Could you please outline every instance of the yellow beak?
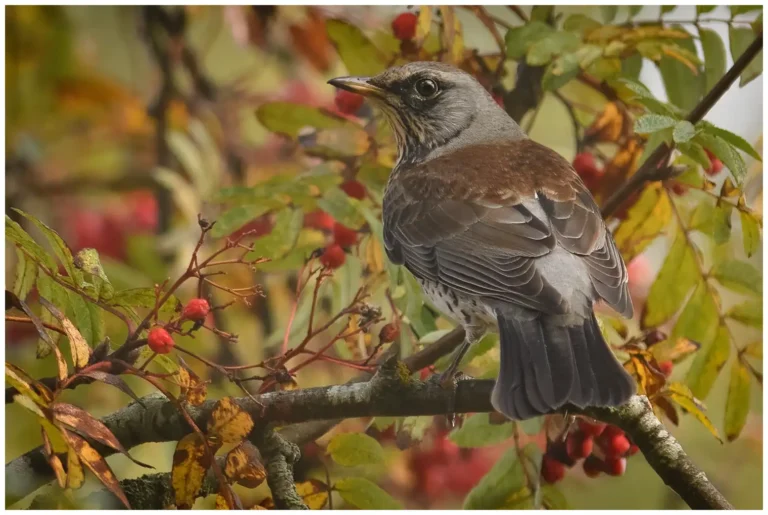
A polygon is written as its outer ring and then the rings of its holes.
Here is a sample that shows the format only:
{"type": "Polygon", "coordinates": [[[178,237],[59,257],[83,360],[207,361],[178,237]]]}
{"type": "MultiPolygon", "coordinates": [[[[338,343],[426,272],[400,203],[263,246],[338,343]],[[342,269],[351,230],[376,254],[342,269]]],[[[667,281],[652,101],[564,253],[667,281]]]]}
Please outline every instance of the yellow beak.
{"type": "Polygon", "coordinates": [[[340,77],[329,80],[328,83],[333,86],[342,89],[364,96],[370,96],[383,97],[386,91],[369,83],[370,77],[340,77]]]}

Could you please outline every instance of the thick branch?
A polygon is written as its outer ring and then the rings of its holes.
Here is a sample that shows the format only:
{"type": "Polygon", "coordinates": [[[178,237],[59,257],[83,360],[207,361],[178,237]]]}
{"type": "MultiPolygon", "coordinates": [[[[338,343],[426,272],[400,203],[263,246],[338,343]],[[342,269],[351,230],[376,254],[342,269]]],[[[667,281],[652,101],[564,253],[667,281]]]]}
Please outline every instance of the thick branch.
{"type": "MultiPolygon", "coordinates": [[[[391,361],[382,366],[382,371],[367,382],[264,394],[256,398],[259,404],[248,398],[237,398],[238,404],[250,413],[257,422],[256,435],[269,425],[331,419],[382,416],[440,415],[450,413],[492,412],[490,401],[493,380],[460,380],[455,390],[444,389],[437,381],[422,382],[412,379],[408,367],[391,361]]],[[[617,425],[627,432],[662,479],[692,507],[729,508],[729,504],[686,455],[682,448],[657,419],[644,397],[634,397],[628,404],[616,409],[589,409],[585,414],[617,425]]],[[[144,442],[175,441],[191,431],[173,405],[158,393],[143,398],[146,411],[135,403],[105,418],[104,422],[128,449],[144,442]]],[[[6,465],[7,491],[12,498],[20,498],[53,478],[38,448],[6,465]]],[[[295,501],[290,489],[283,488],[287,467],[293,459],[293,447],[275,434],[277,439],[271,448],[269,442],[260,442],[266,455],[279,453],[287,459],[272,461],[270,488],[283,494],[283,507],[293,506],[295,501]]],[[[198,425],[205,423],[215,403],[211,400],[196,408],[189,408],[190,414],[198,425]]],[[[99,452],[110,454],[110,450],[100,447],[99,452]]],[[[579,411],[570,407],[570,413],[579,411]]]]}
{"type": "MultiPolygon", "coordinates": [[[[700,121],[730,87],[762,49],[763,43],[763,35],[761,31],[752,43],[727,72],[713,87],[690,113],[686,120],[694,124],[700,121]]],[[[607,199],[602,208],[602,217],[608,217],[628,199],[632,193],[642,187],[645,181],[658,180],[659,166],[672,150],[670,146],[662,144],[651,154],[640,168],[620,187],[614,193],[611,197],[607,199]]]]}

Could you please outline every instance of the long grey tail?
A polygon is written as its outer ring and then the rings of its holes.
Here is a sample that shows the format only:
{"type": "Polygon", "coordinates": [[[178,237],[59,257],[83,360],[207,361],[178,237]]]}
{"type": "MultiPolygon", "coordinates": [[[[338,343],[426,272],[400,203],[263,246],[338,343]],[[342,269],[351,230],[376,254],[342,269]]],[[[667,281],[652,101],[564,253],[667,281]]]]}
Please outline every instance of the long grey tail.
{"type": "Polygon", "coordinates": [[[572,404],[579,407],[594,406],[616,406],[624,403],[636,392],[635,382],[611,352],[601,333],[594,314],[580,326],[566,326],[561,322],[562,318],[543,315],[534,316],[527,320],[497,311],[500,339],[500,370],[492,395],[492,404],[499,411],[512,420],[523,420],[555,411],[566,404],[572,404]]]}

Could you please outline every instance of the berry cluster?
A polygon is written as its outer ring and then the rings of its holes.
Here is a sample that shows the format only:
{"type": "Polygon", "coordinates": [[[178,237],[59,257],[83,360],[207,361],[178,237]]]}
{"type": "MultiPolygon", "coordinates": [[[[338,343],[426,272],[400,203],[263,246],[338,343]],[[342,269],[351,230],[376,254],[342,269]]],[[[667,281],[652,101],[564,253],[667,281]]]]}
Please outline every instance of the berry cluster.
{"type": "MultiPolygon", "coordinates": [[[[200,298],[193,298],[183,308],[179,321],[176,324],[170,323],[178,329],[178,324],[186,320],[192,321],[196,324],[202,325],[212,310],[207,300],[200,298]]],[[[169,331],[167,326],[156,326],[149,330],[147,338],[148,347],[154,352],[158,354],[168,354],[174,349],[175,343],[169,331]]]]}
{"type": "Polygon", "coordinates": [[[546,483],[556,483],[564,477],[566,468],[573,467],[578,461],[583,459],[583,471],[589,477],[595,477],[602,473],[614,476],[623,475],[626,469],[626,459],[638,451],[638,447],[632,443],[624,432],[616,426],[580,418],[576,429],[569,432],[564,440],[554,441],[548,441],[547,449],[542,461],[541,476],[546,483]]]}
{"type": "MultiPolygon", "coordinates": [[[[348,249],[356,244],[358,240],[358,232],[345,226],[337,221],[329,214],[321,210],[318,210],[305,215],[304,226],[323,231],[332,235],[332,242],[323,249],[319,259],[320,263],[327,268],[335,269],[340,267],[345,263],[346,257],[345,249],[348,249]]],[[[367,193],[364,185],[356,180],[348,180],[339,186],[349,197],[361,200],[365,198],[367,193]]]]}

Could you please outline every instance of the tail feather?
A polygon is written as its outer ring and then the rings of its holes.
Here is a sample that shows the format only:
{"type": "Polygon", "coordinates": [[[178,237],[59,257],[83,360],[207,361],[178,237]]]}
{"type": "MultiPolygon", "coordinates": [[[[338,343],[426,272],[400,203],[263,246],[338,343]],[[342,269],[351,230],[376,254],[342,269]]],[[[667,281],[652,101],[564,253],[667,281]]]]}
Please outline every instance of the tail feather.
{"type": "Polygon", "coordinates": [[[584,321],[583,325],[567,326],[554,317],[542,315],[528,317],[514,316],[497,311],[501,344],[500,372],[492,395],[492,405],[511,419],[522,420],[555,411],[565,405],[572,404],[579,407],[619,405],[627,401],[635,391],[635,383],[613,355],[601,334],[594,315],[584,321]]]}

